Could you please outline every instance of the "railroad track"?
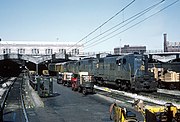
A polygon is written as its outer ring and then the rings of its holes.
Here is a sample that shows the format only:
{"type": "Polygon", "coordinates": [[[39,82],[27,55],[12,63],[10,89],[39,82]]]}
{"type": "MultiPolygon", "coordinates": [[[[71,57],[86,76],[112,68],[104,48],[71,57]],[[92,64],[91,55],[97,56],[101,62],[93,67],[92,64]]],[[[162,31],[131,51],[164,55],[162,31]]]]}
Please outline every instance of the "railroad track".
{"type": "Polygon", "coordinates": [[[95,88],[98,94],[99,94],[109,97],[116,99],[114,100],[119,100],[125,103],[130,105],[131,104],[132,104],[134,99],[137,98],[135,99],[140,99],[144,101],[145,105],[163,105],[169,102],[170,102],[177,106],[180,106],[179,99],[180,99],[179,96],[175,96],[168,94],[161,93],[157,92],[153,93],[141,93],[143,92],[136,94],[137,93],[132,93],[121,91],[116,90],[104,87],[101,87],[95,86],[95,88]]]}
{"type": "Polygon", "coordinates": [[[157,91],[158,93],[162,93],[171,95],[180,96],[180,90],[172,90],[162,89],[158,89],[157,91]]]}
{"type": "Polygon", "coordinates": [[[4,93],[1,98],[1,115],[0,121],[10,121],[19,122],[19,121],[23,122],[27,122],[27,116],[25,110],[24,103],[22,95],[22,87],[21,89],[22,83],[22,78],[21,76],[17,78],[13,77],[14,78],[9,78],[5,81],[3,81],[2,88],[0,89],[5,89],[4,93]]]}
{"type": "Polygon", "coordinates": [[[138,94],[141,95],[149,97],[155,99],[163,100],[168,102],[177,103],[175,104],[180,104],[180,100],[179,102],[180,98],[180,96],[178,95],[169,94],[158,92],[149,93],[145,93],[142,92],[138,94]]]}

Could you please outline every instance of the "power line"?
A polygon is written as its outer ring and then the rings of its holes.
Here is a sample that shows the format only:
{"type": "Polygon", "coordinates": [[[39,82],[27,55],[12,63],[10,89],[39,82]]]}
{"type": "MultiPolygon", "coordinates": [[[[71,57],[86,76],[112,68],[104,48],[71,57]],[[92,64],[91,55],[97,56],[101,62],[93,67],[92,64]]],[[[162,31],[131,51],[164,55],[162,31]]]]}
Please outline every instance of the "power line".
{"type": "Polygon", "coordinates": [[[127,8],[136,1],[134,0],[133,0],[123,8],[110,18],[102,24],[95,29],[83,38],[80,40],[75,44],[71,46],[68,50],[70,49],[82,41],[95,32],[99,29],[110,21],[123,11],[127,8]]]}
{"type": "Polygon", "coordinates": [[[91,46],[87,47],[86,49],[87,49],[96,45],[103,42],[108,40],[126,31],[139,24],[154,16],[159,13],[173,5],[178,2],[180,1],[178,0],[175,1],[167,6],[161,9],[153,14],[138,22],[131,26],[116,34],[115,34],[112,36],[99,42],[97,42],[91,46]]]}
{"type": "Polygon", "coordinates": [[[93,42],[87,45],[90,45],[97,41],[101,40],[102,39],[115,32],[125,26],[132,22],[140,17],[154,8],[163,2],[165,1],[163,0],[153,5],[138,13],[129,18],[118,24],[114,26],[102,33],[96,36],[88,41],[82,44],[86,44],[92,41],[102,35],[106,33],[119,26],[122,24],[124,24],[122,27],[121,25],[121,27],[117,29],[105,36],[104,36],[98,40],[96,40],[93,42]],[[125,24],[124,23],[127,22],[128,20],[129,22],[125,24]],[[129,21],[130,19],[132,21],[129,21]]]}

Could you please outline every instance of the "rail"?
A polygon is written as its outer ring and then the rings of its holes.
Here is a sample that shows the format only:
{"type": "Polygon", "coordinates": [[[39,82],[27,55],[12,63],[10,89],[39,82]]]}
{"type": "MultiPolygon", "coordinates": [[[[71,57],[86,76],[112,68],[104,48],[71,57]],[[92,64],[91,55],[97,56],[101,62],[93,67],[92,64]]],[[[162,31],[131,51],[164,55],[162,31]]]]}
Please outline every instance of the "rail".
{"type": "Polygon", "coordinates": [[[147,104],[156,105],[163,105],[170,102],[174,105],[176,106],[180,106],[180,103],[178,101],[180,99],[176,99],[178,100],[176,101],[172,101],[173,98],[169,96],[167,97],[171,99],[170,100],[164,99],[162,99],[163,95],[158,93],[160,92],[152,93],[143,93],[142,95],[142,92],[137,94],[138,93],[131,93],[123,91],[116,90],[104,87],[100,87],[96,86],[94,87],[97,91],[101,91],[106,93],[97,92],[100,94],[102,94],[106,96],[110,96],[117,100],[119,100],[119,99],[127,104],[128,103],[132,104],[132,101],[135,99],[140,99],[147,103],[147,104]],[[119,98],[124,98],[122,99],[119,98]]]}
{"type": "Polygon", "coordinates": [[[22,92],[22,86],[24,82],[24,78],[22,78],[22,81],[20,85],[20,93],[21,103],[23,111],[23,112],[25,119],[26,122],[29,122],[26,110],[25,106],[24,99],[22,92]]]}
{"type": "Polygon", "coordinates": [[[13,85],[15,81],[15,79],[12,84],[9,86],[8,90],[5,91],[5,94],[1,103],[0,108],[0,122],[3,122],[3,111],[5,106],[5,102],[6,102],[8,96],[12,86],[13,86],[13,85]]]}
{"type": "MultiPolygon", "coordinates": [[[[0,106],[0,122],[3,122],[3,113],[5,106],[7,100],[10,92],[11,92],[11,89],[14,84],[16,80],[17,79],[13,79],[13,81],[11,78],[12,83],[9,85],[8,86],[8,87],[3,95],[0,106]]],[[[20,99],[21,101],[20,106],[22,106],[22,111],[24,115],[25,122],[29,122],[27,115],[27,114],[26,110],[23,96],[22,91],[22,86],[24,82],[24,78],[22,75],[22,82],[18,85],[20,85],[19,93],[20,95],[20,99]]]]}

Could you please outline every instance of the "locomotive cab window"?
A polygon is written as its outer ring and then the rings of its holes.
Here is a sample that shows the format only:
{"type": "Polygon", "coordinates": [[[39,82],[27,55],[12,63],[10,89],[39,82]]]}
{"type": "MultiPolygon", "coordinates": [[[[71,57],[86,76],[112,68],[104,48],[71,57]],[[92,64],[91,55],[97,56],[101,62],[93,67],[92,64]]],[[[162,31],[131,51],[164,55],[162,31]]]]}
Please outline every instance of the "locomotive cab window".
{"type": "Polygon", "coordinates": [[[121,59],[117,60],[116,61],[116,65],[117,63],[119,67],[121,64],[121,59]]]}

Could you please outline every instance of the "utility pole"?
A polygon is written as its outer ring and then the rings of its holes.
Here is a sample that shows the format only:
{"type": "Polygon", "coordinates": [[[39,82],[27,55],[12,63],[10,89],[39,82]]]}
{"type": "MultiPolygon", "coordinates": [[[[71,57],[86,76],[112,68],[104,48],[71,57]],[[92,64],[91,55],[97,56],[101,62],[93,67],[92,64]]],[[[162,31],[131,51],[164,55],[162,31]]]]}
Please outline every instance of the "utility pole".
{"type": "Polygon", "coordinates": [[[164,35],[164,52],[168,52],[167,45],[167,34],[166,33],[162,35],[164,35]]]}
{"type": "Polygon", "coordinates": [[[0,56],[2,53],[1,42],[2,39],[0,37],[0,56]]]}
{"type": "Polygon", "coordinates": [[[119,50],[119,54],[121,54],[121,37],[120,39],[120,44],[119,44],[120,46],[119,50]]]}

